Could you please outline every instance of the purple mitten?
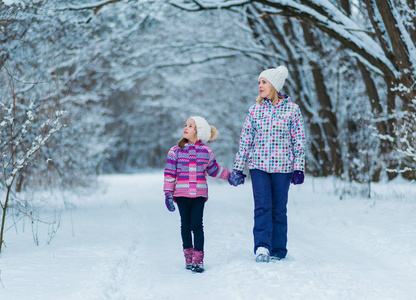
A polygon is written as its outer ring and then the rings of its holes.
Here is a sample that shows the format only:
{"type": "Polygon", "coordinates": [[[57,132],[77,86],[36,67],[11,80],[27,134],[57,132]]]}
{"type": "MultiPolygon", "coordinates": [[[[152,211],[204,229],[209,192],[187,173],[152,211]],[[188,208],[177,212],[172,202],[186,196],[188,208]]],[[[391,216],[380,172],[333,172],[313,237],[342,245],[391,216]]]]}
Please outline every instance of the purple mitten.
{"type": "Polygon", "coordinates": [[[304,182],[304,173],[303,171],[295,170],[292,175],[291,181],[294,185],[301,184],[304,182]]]}
{"type": "Polygon", "coordinates": [[[233,170],[230,174],[228,178],[228,181],[230,185],[237,186],[241,184],[244,184],[245,179],[243,179],[247,176],[241,171],[235,170],[233,170]]]}
{"type": "Polygon", "coordinates": [[[165,193],[165,204],[168,210],[171,212],[175,211],[175,208],[173,200],[173,195],[170,193],[165,193]]]}

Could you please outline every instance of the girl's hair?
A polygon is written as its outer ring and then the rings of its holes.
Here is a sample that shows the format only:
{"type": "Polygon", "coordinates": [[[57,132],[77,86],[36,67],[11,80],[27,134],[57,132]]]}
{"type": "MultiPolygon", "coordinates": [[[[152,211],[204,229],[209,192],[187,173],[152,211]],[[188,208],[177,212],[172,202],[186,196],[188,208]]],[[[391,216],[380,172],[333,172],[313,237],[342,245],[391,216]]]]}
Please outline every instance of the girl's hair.
{"type": "MultiPolygon", "coordinates": [[[[272,99],[272,105],[274,105],[278,103],[280,101],[285,99],[271,84],[271,95],[270,99],[272,99]]],[[[264,99],[264,98],[259,95],[256,100],[258,104],[262,104],[264,99]]]]}
{"type": "MultiPolygon", "coordinates": [[[[211,129],[211,136],[208,142],[210,142],[216,139],[218,135],[218,131],[216,127],[212,125],[210,125],[211,129]]],[[[183,151],[185,144],[189,142],[188,139],[184,138],[181,138],[178,143],[178,145],[183,151]]]]}

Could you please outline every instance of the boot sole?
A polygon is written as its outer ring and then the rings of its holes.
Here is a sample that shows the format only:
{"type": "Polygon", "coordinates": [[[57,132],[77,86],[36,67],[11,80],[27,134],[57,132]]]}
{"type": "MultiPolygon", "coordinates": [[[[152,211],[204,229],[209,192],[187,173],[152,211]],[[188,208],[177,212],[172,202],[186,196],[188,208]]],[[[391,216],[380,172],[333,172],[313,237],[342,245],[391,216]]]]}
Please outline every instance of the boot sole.
{"type": "Polygon", "coordinates": [[[192,272],[197,273],[201,273],[205,271],[204,268],[203,268],[199,266],[193,266],[192,268],[192,272]]]}
{"type": "Polygon", "coordinates": [[[268,263],[270,261],[270,257],[268,255],[260,254],[256,257],[256,262],[264,262],[268,263]]]}

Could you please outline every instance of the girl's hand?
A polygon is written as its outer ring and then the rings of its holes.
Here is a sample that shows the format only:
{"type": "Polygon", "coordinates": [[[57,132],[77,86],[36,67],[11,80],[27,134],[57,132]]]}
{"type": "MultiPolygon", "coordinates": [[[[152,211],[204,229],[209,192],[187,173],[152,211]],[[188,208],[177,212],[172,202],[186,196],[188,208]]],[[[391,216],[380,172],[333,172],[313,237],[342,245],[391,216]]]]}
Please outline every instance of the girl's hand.
{"type": "Polygon", "coordinates": [[[244,184],[245,179],[243,179],[247,176],[241,171],[235,170],[233,170],[230,174],[228,178],[228,180],[229,184],[233,186],[237,186],[241,184],[244,184]]]}
{"type": "Polygon", "coordinates": [[[175,211],[175,208],[173,199],[173,195],[170,193],[166,193],[165,196],[165,204],[168,210],[171,212],[175,211]]]}

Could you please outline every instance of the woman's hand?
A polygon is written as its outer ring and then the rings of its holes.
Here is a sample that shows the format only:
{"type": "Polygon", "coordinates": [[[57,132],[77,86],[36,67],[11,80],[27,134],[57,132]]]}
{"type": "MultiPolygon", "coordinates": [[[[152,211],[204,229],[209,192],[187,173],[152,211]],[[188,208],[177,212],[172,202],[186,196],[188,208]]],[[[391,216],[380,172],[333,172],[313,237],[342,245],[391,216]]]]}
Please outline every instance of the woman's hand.
{"type": "Polygon", "coordinates": [[[303,171],[295,170],[292,175],[291,181],[294,185],[301,184],[304,182],[304,173],[303,171]]]}

